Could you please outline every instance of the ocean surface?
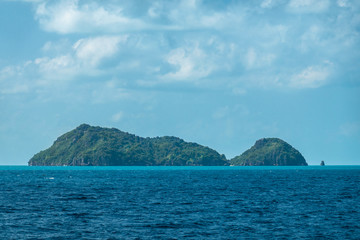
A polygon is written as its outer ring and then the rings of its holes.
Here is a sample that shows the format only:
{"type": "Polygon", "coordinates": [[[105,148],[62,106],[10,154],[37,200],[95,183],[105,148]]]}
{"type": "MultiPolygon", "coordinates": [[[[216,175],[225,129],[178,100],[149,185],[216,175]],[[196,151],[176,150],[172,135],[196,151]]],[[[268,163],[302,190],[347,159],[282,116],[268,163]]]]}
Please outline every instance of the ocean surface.
{"type": "Polygon", "coordinates": [[[0,239],[360,239],[360,166],[259,167],[50,167],[0,166],[0,239]]]}

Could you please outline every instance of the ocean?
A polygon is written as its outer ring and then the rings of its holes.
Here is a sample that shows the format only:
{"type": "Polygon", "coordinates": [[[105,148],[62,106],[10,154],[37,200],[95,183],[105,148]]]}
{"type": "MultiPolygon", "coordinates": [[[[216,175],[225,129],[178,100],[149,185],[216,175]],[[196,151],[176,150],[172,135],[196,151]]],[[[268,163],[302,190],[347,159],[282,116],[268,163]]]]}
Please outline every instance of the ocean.
{"type": "Polygon", "coordinates": [[[52,167],[0,166],[0,239],[360,239],[360,166],[341,166],[273,167],[52,167]]]}

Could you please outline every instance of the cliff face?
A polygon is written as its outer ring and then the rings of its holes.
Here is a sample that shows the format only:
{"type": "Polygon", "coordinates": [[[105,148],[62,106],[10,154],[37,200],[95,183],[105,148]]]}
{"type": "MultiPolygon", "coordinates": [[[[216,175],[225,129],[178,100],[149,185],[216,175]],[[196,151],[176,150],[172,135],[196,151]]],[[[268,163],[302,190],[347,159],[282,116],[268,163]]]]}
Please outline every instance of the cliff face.
{"type": "Polygon", "coordinates": [[[306,161],[300,152],[284,141],[280,139],[276,138],[262,138],[264,139],[257,140],[254,146],[253,146],[242,154],[230,160],[230,164],[240,166],[307,166],[306,161]]]}
{"type": "Polygon", "coordinates": [[[143,138],[112,128],[93,127],[86,124],[83,124],[75,129],[59,137],[51,147],[34,155],[27,164],[34,166],[133,166],[218,166],[229,165],[224,155],[221,155],[214,150],[195,143],[188,143],[179,138],[172,137],[143,138]]]}

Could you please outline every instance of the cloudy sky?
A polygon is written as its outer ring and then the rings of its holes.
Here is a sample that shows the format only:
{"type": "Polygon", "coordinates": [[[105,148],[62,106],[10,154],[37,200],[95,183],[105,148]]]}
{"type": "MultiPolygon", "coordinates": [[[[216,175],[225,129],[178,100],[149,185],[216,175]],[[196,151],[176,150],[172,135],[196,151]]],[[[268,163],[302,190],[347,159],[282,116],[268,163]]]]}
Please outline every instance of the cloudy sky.
{"type": "Polygon", "coordinates": [[[57,137],[83,123],[106,127],[113,127],[145,137],[172,135],[213,148],[230,158],[240,154],[262,137],[280,137],[301,151],[308,163],[318,165],[322,159],[328,164],[360,164],[360,2],[356,0],[280,0],[228,1],[192,0],[176,1],[136,0],[122,1],[62,0],[56,1],[34,0],[1,0],[0,8],[0,164],[13,165],[25,165],[34,154],[50,146],[57,137]]]}

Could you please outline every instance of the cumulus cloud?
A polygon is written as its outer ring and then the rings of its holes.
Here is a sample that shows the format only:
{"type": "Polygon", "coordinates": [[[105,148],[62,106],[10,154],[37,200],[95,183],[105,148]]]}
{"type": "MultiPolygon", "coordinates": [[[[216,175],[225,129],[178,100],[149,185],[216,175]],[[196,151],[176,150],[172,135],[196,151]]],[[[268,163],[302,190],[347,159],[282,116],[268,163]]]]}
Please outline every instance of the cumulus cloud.
{"type": "Polygon", "coordinates": [[[73,46],[74,51],[75,49],[75,54],[78,59],[84,62],[86,62],[95,67],[103,58],[110,57],[115,54],[118,50],[118,46],[119,42],[125,42],[128,36],[101,36],[101,37],[82,39],[78,40],[73,46]]]}
{"type": "Polygon", "coordinates": [[[327,67],[317,66],[310,66],[303,70],[299,73],[293,75],[290,79],[289,86],[291,87],[303,89],[301,88],[317,88],[323,86],[327,82],[330,75],[330,71],[327,67]]]}
{"type": "MultiPolygon", "coordinates": [[[[64,49],[65,54],[56,56],[51,58],[47,57],[39,58],[34,61],[34,64],[38,65],[41,72],[46,73],[51,73],[74,74],[82,74],[96,71],[96,67],[101,63],[101,61],[114,55],[119,51],[119,44],[126,42],[127,36],[98,36],[100,37],[88,38],[84,38],[77,41],[68,49],[64,49]]],[[[44,46],[49,49],[49,45],[55,45],[48,42],[44,46]]]]}
{"type": "Polygon", "coordinates": [[[72,72],[71,68],[72,69],[76,67],[76,65],[75,61],[71,55],[61,55],[63,56],[59,56],[52,58],[44,57],[35,59],[34,64],[38,66],[41,73],[59,73],[59,71],[61,71],[63,75],[64,74],[68,73],[69,71],[72,72]]]}
{"type": "Polygon", "coordinates": [[[243,14],[237,8],[237,11],[214,11],[211,9],[203,8],[205,4],[200,1],[187,0],[171,2],[158,1],[148,2],[141,1],[141,4],[146,11],[129,11],[129,6],[138,4],[140,3],[135,1],[129,2],[108,1],[99,3],[98,1],[60,0],[61,1],[34,2],[36,9],[35,17],[45,31],[56,32],[61,34],[78,33],[91,33],[95,31],[106,33],[115,33],[130,32],[142,30],[174,30],[197,29],[205,28],[208,29],[219,28],[223,29],[241,22],[243,14]]]}
{"type": "Polygon", "coordinates": [[[319,63],[326,59],[336,63],[337,70],[347,68],[358,59],[357,47],[360,42],[358,8],[354,2],[339,0],[331,6],[329,0],[264,0],[254,3],[240,1],[221,3],[190,0],[178,1],[157,1],[143,2],[139,8],[137,1],[99,1],[62,0],[58,1],[33,1],[35,18],[44,31],[54,32],[58,39],[53,40],[45,39],[40,56],[34,56],[28,63],[1,69],[0,82],[8,81],[12,77],[21,78],[20,73],[44,84],[53,80],[72,80],[82,76],[119,78],[126,85],[147,87],[165,83],[192,84],[208,86],[210,81],[213,86],[231,86],[228,90],[236,94],[232,87],[246,91],[246,86],[259,87],[287,87],[303,89],[320,87],[328,84],[332,71],[329,65],[319,63]],[[293,15],[308,14],[300,23],[293,15]],[[319,18],[316,13],[329,13],[327,18],[319,18]]]}
{"type": "Polygon", "coordinates": [[[81,39],[72,44],[62,41],[59,44],[55,42],[46,42],[43,47],[45,54],[49,53],[54,56],[47,56],[39,57],[16,66],[7,66],[0,70],[0,82],[2,89],[1,93],[5,94],[13,94],[30,91],[32,89],[68,82],[76,77],[101,75],[104,68],[99,66],[104,60],[118,53],[121,44],[125,44],[127,40],[127,35],[118,36],[102,36],[86,38],[81,39]]]}
{"type": "Polygon", "coordinates": [[[65,0],[57,2],[43,2],[37,5],[36,14],[36,18],[44,29],[48,31],[62,33],[60,34],[77,33],[81,32],[88,33],[95,31],[107,31],[116,32],[133,29],[142,29],[145,22],[125,16],[122,13],[123,9],[116,5],[100,5],[93,1],[89,1],[84,4],[80,4],[78,0],[65,0]]]}
{"type": "Polygon", "coordinates": [[[208,55],[201,49],[197,46],[194,47],[180,48],[172,50],[166,57],[166,60],[169,64],[174,66],[177,69],[162,76],[164,80],[189,81],[197,80],[207,76],[214,70],[214,66],[213,66],[208,58],[208,55]]]}

